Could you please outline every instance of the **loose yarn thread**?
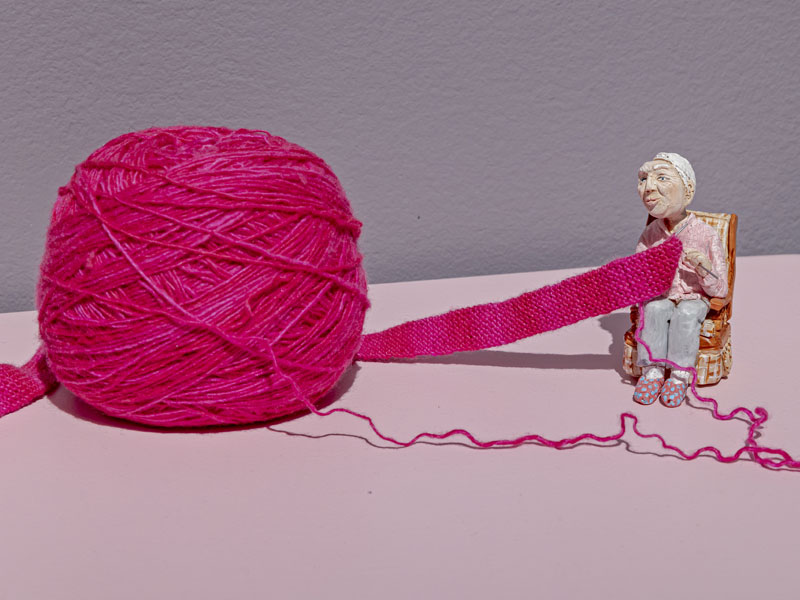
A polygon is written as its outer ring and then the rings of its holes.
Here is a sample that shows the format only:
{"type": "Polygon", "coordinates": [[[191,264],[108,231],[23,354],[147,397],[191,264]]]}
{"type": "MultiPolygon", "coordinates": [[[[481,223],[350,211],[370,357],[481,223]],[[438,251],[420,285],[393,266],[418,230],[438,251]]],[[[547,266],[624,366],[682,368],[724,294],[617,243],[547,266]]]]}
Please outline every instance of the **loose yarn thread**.
{"type": "MultiPolygon", "coordinates": [[[[694,367],[681,366],[665,358],[653,357],[650,347],[639,337],[645,323],[643,303],[638,301],[640,320],[633,337],[645,348],[651,361],[665,363],[676,369],[689,370],[692,374],[691,391],[698,400],[711,404],[712,414],[715,419],[726,421],[735,419],[739,414],[743,414],[749,422],[745,444],[732,454],[726,455],[714,445],[704,446],[692,452],[687,452],[668,442],[661,434],[642,432],[639,427],[639,419],[634,413],[626,412],[619,414],[619,430],[615,433],[603,436],[591,433],[585,433],[560,439],[550,439],[537,434],[528,434],[506,439],[481,440],[465,429],[459,428],[440,433],[422,432],[405,441],[386,435],[379,430],[372,418],[362,413],[343,408],[319,410],[310,403],[305,404],[309,411],[319,416],[328,416],[335,413],[347,414],[365,421],[379,439],[400,447],[409,447],[424,439],[443,440],[458,436],[466,438],[475,447],[483,449],[516,447],[529,443],[534,443],[554,449],[570,448],[588,440],[602,444],[615,442],[623,439],[630,429],[639,438],[657,440],[663,449],[674,453],[686,460],[694,460],[709,455],[722,463],[731,463],[741,460],[744,455],[749,455],[752,461],[765,468],[773,470],[800,470],[800,462],[783,449],[763,446],[756,441],[757,431],[768,421],[768,412],[761,406],[752,410],[739,406],[727,414],[721,412],[716,399],[699,395],[696,388],[697,372],[694,367]]],[[[421,345],[430,344],[430,340],[425,340],[422,331],[430,328],[432,323],[439,327],[448,319],[471,311],[472,306],[436,316],[406,323],[379,333],[366,335],[365,340],[374,335],[375,347],[382,346],[387,349],[392,340],[399,340],[393,349],[406,353],[409,341],[397,338],[398,332],[408,333],[413,332],[422,339],[421,345]]],[[[660,246],[676,245],[680,249],[680,242],[674,234],[660,246]]],[[[646,271],[637,270],[632,276],[633,280],[648,276],[646,271]]],[[[528,297],[565,283],[555,285],[523,295],[528,297]]],[[[635,257],[628,257],[619,261],[628,261],[635,257]]],[[[441,331],[448,331],[445,326],[441,331]]]]}
{"type": "Polygon", "coordinates": [[[752,411],[744,407],[737,407],[728,413],[722,413],[717,402],[714,398],[702,396],[696,391],[697,371],[694,366],[682,366],[665,358],[654,357],[649,346],[639,337],[645,323],[645,313],[643,303],[638,304],[639,323],[634,333],[635,340],[640,343],[647,353],[650,361],[667,364],[672,368],[691,372],[692,377],[690,388],[696,399],[711,405],[711,414],[715,419],[723,421],[733,420],[740,414],[744,415],[749,423],[745,444],[732,455],[724,455],[716,446],[705,446],[691,453],[687,453],[675,446],[668,444],[660,435],[652,434],[648,436],[659,440],[664,448],[676,453],[684,459],[693,460],[707,452],[723,463],[737,462],[744,454],[749,454],[754,462],[766,468],[775,469],[785,468],[792,469],[800,469],[800,460],[795,459],[783,449],[762,446],[756,440],[758,430],[764,426],[769,417],[768,412],[762,407],[755,407],[752,411]],[[761,455],[777,455],[778,459],[772,459],[761,455]]]}
{"type": "MultiPolygon", "coordinates": [[[[749,423],[745,445],[729,456],[713,445],[704,446],[692,452],[687,452],[668,442],[661,434],[642,432],[639,427],[639,419],[634,413],[626,412],[619,414],[619,430],[615,433],[603,436],[591,433],[584,433],[560,439],[550,439],[537,434],[530,434],[504,439],[481,440],[468,430],[459,427],[442,433],[422,432],[405,441],[383,434],[370,416],[345,408],[319,409],[309,402],[305,402],[307,409],[314,414],[322,417],[337,413],[347,414],[366,422],[377,437],[384,441],[400,447],[409,447],[424,439],[440,441],[457,436],[465,438],[474,446],[481,449],[510,448],[532,443],[555,449],[570,448],[588,440],[602,444],[610,443],[622,440],[630,429],[639,438],[657,440],[664,450],[673,452],[683,459],[691,461],[709,455],[722,463],[730,463],[742,460],[743,455],[749,455],[752,461],[765,468],[773,470],[800,470],[800,462],[783,449],[763,446],[756,441],[757,432],[767,421],[768,413],[762,406],[751,410],[739,406],[727,414],[720,412],[716,399],[699,395],[696,388],[697,372],[694,367],[681,366],[665,358],[654,358],[649,347],[639,336],[645,324],[643,302],[638,302],[640,321],[633,337],[642,344],[652,361],[665,363],[676,369],[689,370],[692,374],[691,391],[698,400],[711,404],[713,417],[723,421],[734,420],[739,413],[745,415],[749,423]]],[[[469,312],[473,306],[433,317],[402,324],[396,331],[402,331],[410,325],[422,325],[426,327],[437,320],[444,320],[456,313],[469,312]]],[[[679,238],[672,236],[661,245],[675,243],[679,238]]],[[[378,334],[368,334],[365,338],[374,335],[376,340],[386,343],[378,334]]],[[[398,347],[408,347],[402,341],[398,347]]]]}

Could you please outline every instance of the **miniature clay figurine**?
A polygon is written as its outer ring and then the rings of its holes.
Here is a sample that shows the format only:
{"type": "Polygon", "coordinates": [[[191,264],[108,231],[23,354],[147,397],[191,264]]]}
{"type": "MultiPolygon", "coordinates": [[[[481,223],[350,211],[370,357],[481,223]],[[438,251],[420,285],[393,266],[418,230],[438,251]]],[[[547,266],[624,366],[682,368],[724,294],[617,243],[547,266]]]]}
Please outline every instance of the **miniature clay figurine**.
{"type": "Polygon", "coordinates": [[[690,368],[694,367],[697,358],[701,325],[709,309],[709,297],[726,297],[728,289],[726,261],[719,236],[713,228],[685,210],[693,198],[696,187],[695,173],[688,160],[677,153],[658,153],[654,158],[641,166],[638,175],[638,193],[647,211],[653,218],[640,237],[635,251],[640,252],[662,242],[672,235],[677,235],[683,244],[683,253],[673,282],[667,293],[644,304],[644,326],[639,336],[650,349],[653,358],[666,359],[684,368],[671,370],[669,378],[665,381],[666,363],[649,361],[647,350],[638,343],[638,364],[642,369],[642,374],[636,385],[633,399],[640,404],[649,405],[659,398],[666,407],[677,407],[682,403],[692,378],[690,368]]]}

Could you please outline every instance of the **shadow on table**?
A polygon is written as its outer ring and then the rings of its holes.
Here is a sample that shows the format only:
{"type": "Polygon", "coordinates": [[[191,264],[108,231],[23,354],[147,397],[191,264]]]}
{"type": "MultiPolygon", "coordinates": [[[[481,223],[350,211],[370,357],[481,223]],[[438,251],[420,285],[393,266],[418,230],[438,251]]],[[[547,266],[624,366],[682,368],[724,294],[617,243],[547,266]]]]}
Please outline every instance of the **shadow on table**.
{"type": "MultiPolygon", "coordinates": [[[[414,443],[414,446],[454,446],[476,451],[482,451],[491,450],[491,452],[516,450],[525,446],[535,446],[560,451],[568,451],[588,446],[600,448],[611,448],[622,447],[628,453],[639,456],[650,456],[681,461],[687,460],[680,456],[666,451],[662,452],[640,450],[632,448],[630,443],[625,440],[619,440],[612,442],[599,442],[592,440],[585,440],[563,448],[554,448],[537,441],[527,441],[513,446],[495,447],[490,449],[480,448],[466,441],[450,440],[437,440],[431,441],[421,440],[414,443]]],[[[266,427],[271,431],[291,437],[297,437],[317,440],[327,438],[347,438],[360,441],[378,450],[399,451],[407,448],[383,443],[379,443],[364,436],[347,433],[336,433],[314,434],[290,431],[270,425],[266,427]]],[[[703,454],[692,460],[705,459],[710,459],[716,462],[723,462],[709,454],[703,454]]],[[[736,464],[736,462],[753,462],[747,458],[743,457],[737,461],[723,464],[736,464]]]]}
{"type": "Polygon", "coordinates": [[[624,342],[624,333],[630,325],[628,313],[613,313],[599,317],[600,327],[611,334],[611,340],[607,354],[539,354],[500,350],[483,350],[458,353],[446,356],[422,357],[397,361],[413,364],[453,364],[479,366],[488,366],[513,368],[551,369],[602,370],[615,370],[624,382],[631,383],[631,379],[622,369],[622,361],[624,342]]]}

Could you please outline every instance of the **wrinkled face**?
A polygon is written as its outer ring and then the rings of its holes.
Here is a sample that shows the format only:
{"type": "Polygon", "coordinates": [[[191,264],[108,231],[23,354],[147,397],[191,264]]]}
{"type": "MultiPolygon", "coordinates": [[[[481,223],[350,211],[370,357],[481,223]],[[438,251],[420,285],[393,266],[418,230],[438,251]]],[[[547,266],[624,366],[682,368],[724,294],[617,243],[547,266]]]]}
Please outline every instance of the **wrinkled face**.
{"type": "Polygon", "coordinates": [[[671,220],[681,215],[690,202],[692,197],[691,190],[687,190],[680,176],[674,166],[666,161],[659,159],[642,164],[638,174],[638,192],[648,213],[654,217],[660,219],[666,218],[671,220]]]}

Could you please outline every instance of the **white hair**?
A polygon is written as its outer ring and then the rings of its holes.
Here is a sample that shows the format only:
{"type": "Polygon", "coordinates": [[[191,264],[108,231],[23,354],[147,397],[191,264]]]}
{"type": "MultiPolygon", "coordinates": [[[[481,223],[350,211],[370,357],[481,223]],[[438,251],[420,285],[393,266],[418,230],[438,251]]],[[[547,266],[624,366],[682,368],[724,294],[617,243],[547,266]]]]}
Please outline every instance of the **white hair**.
{"type": "Polygon", "coordinates": [[[681,178],[687,191],[689,190],[689,180],[692,184],[692,189],[696,189],[696,179],[694,171],[689,161],[684,157],[677,153],[663,152],[659,152],[652,160],[663,160],[668,162],[673,165],[681,178]]]}

